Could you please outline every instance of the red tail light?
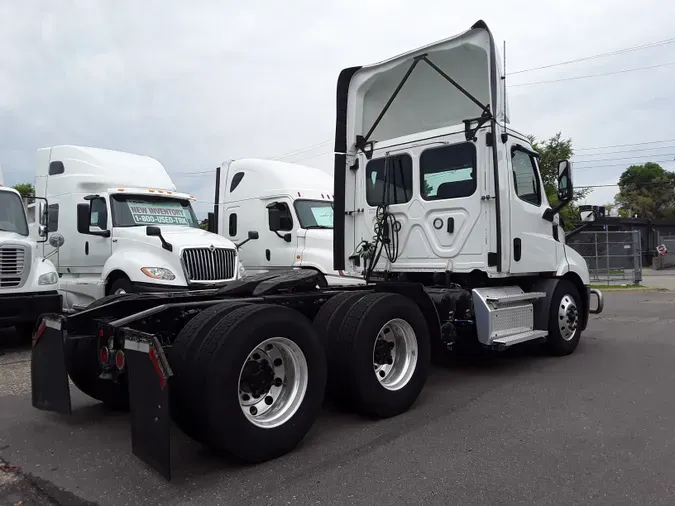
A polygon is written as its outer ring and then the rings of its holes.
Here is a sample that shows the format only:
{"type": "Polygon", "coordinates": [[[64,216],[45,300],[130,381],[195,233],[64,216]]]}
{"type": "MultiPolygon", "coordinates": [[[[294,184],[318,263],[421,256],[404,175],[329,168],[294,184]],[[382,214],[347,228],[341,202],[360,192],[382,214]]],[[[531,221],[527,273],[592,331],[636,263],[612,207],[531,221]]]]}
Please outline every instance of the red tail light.
{"type": "Polygon", "coordinates": [[[115,355],[115,364],[118,370],[120,370],[124,369],[125,363],[125,356],[123,351],[122,350],[118,350],[115,355]]]}
{"type": "Polygon", "coordinates": [[[108,348],[104,346],[100,350],[100,357],[99,357],[102,364],[106,365],[108,363],[109,357],[109,352],[108,348]]]}

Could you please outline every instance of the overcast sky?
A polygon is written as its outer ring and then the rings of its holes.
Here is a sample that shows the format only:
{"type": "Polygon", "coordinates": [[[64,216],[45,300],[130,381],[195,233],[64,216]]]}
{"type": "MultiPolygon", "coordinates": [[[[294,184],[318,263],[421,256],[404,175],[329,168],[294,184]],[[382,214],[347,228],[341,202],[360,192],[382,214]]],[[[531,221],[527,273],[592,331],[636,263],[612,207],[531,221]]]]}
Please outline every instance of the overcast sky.
{"type": "MultiPolygon", "coordinates": [[[[478,18],[487,22],[499,44],[507,42],[507,72],[516,71],[675,37],[675,3],[626,0],[579,0],[450,2],[446,0],[348,0],[325,2],[293,0],[236,2],[155,0],[0,0],[0,161],[7,185],[33,180],[36,149],[57,144],[80,144],[154,156],[166,166],[180,190],[197,193],[201,215],[213,199],[212,175],[184,177],[178,173],[210,170],[228,157],[274,157],[296,151],[283,160],[312,165],[332,173],[332,144],[336,80],[341,68],[372,63],[468,29],[478,18]]],[[[639,51],[538,71],[515,74],[508,79],[511,122],[517,128],[542,140],[559,130],[572,139],[576,149],[674,139],[669,143],[624,147],[579,151],[576,157],[576,185],[613,184],[624,168],[632,163],[675,159],[675,65],[594,78],[530,85],[523,84],[675,62],[675,42],[639,51]]],[[[597,189],[588,201],[601,205],[612,199],[617,187],[597,189]]]]}

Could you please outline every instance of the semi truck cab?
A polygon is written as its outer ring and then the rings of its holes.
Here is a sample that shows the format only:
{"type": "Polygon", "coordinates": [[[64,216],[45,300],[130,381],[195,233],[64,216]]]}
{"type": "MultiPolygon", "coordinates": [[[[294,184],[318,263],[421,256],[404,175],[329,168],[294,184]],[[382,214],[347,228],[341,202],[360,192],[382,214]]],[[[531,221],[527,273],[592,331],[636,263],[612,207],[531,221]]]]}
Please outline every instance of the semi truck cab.
{"type": "Polygon", "coordinates": [[[49,233],[65,237],[65,245],[56,250],[48,242],[44,246],[46,254],[54,253],[60,278],[59,290],[64,294],[64,307],[68,309],[88,304],[109,294],[148,291],[168,291],[215,288],[245,275],[235,245],[229,240],[201,229],[193,209],[194,196],[178,192],[164,167],[156,160],[150,157],[97,148],[74,146],[57,146],[39,150],[35,194],[49,198],[53,226],[49,233]]]}
{"type": "MultiPolygon", "coordinates": [[[[29,337],[39,316],[44,313],[58,312],[61,307],[61,298],[57,290],[58,282],[58,275],[52,262],[42,257],[38,243],[30,235],[24,202],[19,192],[3,185],[2,173],[0,168],[0,327],[14,326],[21,337],[29,337]]],[[[37,228],[42,243],[47,232],[47,216],[42,214],[37,228]]]]}
{"type": "Polygon", "coordinates": [[[255,248],[242,248],[240,252],[242,263],[251,274],[295,268],[310,269],[323,273],[328,285],[362,284],[363,279],[358,272],[352,273],[333,269],[333,181],[331,176],[317,168],[271,160],[249,158],[223,162],[218,171],[218,190],[216,194],[217,232],[235,242],[245,238],[248,230],[258,230],[260,238],[255,248]]]}

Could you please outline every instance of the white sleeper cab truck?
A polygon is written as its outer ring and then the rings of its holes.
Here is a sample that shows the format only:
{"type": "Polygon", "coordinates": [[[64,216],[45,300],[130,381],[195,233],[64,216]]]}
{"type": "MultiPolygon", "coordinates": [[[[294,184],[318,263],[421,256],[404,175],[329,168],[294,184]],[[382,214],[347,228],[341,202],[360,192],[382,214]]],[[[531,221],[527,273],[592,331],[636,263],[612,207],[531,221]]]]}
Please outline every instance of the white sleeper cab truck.
{"type": "Polygon", "coordinates": [[[258,159],[240,159],[223,163],[217,172],[216,206],[213,211],[218,225],[217,232],[235,242],[245,239],[248,230],[259,231],[259,238],[255,248],[241,248],[240,259],[246,270],[250,274],[293,268],[312,269],[323,274],[328,285],[358,284],[364,281],[357,275],[349,276],[342,270],[333,270],[333,181],[330,175],[316,168],[277,161],[258,159]]]}
{"type": "Polygon", "coordinates": [[[215,293],[189,292],[173,295],[170,304],[159,294],[130,294],[108,299],[98,307],[68,315],[47,315],[36,332],[32,354],[33,405],[39,409],[71,413],[67,374],[79,388],[102,402],[130,408],[132,452],[168,478],[171,474],[169,448],[171,420],[193,439],[249,462],[264,462],[293,450],[313,425],[326,395],[338,399],[345,409],[380,418],[397,416],[412,407],[426,383],[432,356],[458,352],[496,352],[536,340],[551,356],[573,354],[592,314],[603,311],[602,293],[589,287],[589,272],[582,257],[565,245],[558,214],[573,194],[570,161],[559,161],[558,188],[559,205],[547,202],[536,154],[526,136],[508,125],[497,50],[489,29],[482,20],[464,33],[374,65],[345,69],[338,78],[334,186],[334,270],[363,271],[367,284],[350,286],[317,287],[318,271],[298,269],[258,274],[228,284],[215,293]],[[80,370],[53,359],[75,342],[89,343],[104,357],[124,353],[120,367],[95,358],[80,370]]]}
{"type": "MultiPolygon", "coordinates": [[[[132,292],[155,291],[172,291],[183,289],[213,288],[238,278],[242,272],[234,244],[223,237],[201,230],[192,207],[193,196],[177,192],[174,184],[164,168],[158,161],[150,157],[96,148],[64,145],[39,150],[35,188],[36,195],[48,198],[53,224],[49,232],[66,239],[54,256],[60,278],[59,288],[64,297],[65,310],[87,305],[107,295],[132,292]]],[[[50,253],[53,247],[47,242],[44,253],[50,253]]]]}
{"type": "MultiPolygon", "coordinates": [[[[0,327],[14,326],[21,337],[29,337],[37,320],[41,314],[59,312],[61,308],[61,297],[57,291],[58,277],[54,266],[51,261],[42,257],[38,242],[31,238],[24,203],[19,192],[3,185],[2,172],[0,168],[0,327]]],[[[42,243],[46,240],[48,216],[44,212],[41,216],[37,232],[42,243]]]]}

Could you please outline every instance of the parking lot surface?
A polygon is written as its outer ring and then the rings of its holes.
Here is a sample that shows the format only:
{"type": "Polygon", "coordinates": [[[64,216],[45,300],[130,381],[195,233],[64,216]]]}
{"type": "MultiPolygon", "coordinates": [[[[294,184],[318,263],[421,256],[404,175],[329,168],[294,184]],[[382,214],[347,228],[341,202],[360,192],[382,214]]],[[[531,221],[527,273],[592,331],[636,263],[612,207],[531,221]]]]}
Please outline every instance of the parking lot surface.
{"type": "Polygon", "coordinates": [[[148,504],[261,504],[441,504],[445,505],[584,504],[675,504],[675,366],[675,292],[613,292],[605,294],[605,312],[592,318],[575,354],[562,358],[545,357],[530,348],[499,357],[453,363],[435,368],[421,397],[410,411],[394,419],[371,421],[329,407],[296,452],[263,465],[244,467],[205,449],[175,430],[172,439],[174,480],[166,482],[131,454],[128,415],[111,413],[73,388],[74,415],[66,417],[34,410],[30,404],[28,351],[10,346],[0,358],[0,504],[99,504],[103,505],[148,504]]]}

